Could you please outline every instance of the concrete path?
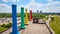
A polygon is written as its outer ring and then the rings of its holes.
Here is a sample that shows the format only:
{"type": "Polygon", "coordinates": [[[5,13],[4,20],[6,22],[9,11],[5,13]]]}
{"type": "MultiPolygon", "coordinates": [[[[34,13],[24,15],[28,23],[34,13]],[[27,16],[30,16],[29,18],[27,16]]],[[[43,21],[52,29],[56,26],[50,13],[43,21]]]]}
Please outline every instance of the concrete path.
{"type": "Polygon", "coordinates": [[[49,30],[48,29],[45,24],[34,24],[31,22],[30,22],[26,29],[20,31],[21,34],[50,34],[49,30]]]}

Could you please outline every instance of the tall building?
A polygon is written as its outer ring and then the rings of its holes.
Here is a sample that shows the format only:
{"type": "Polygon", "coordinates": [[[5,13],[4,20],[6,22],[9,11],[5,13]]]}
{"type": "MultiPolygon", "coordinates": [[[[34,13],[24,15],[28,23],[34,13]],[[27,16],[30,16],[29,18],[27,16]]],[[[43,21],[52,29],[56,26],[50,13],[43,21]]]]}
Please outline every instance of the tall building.
{"type": "Polygon", "coordinates": [[[42,13],[42,10],[40,10],[40,13],[42,13]]]}
{"type": "Polygon", "coordinates": [[[37,12],[38,13],[39,13],[38,9],[37,12]]]}

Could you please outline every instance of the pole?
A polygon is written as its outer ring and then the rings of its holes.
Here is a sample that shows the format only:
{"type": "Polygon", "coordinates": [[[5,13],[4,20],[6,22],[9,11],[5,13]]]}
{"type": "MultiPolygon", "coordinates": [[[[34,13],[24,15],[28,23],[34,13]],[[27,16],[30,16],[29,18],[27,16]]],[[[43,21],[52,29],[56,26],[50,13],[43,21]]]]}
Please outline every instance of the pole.
{"type": "Polygon", "coordinates": [[[32,10],[30,10],[30,14],[29,19],[31,22],[32,18],[32,10]]]}
{"type": "Polygon", "coordinates": [[[26,27],[24,23],[24,9],[25,8],[21,7],[21,26],[20,27],[21,29],[25,29],[26,27]]]}
{"type": "Polygon", "coordinates": [[[12,27],[12,34],[20,34],[18,32],[17,21],[17,17],[16,10],[17,12],[16,8],[17,6],[16,5],[12,5],[12,22],[13,20],[12,27]]]}
{"type": "Polygon", "coordinates": [[[28,25],[28,15],[27,11],[29,10],[25,9],[25,25],[28,25]]]}

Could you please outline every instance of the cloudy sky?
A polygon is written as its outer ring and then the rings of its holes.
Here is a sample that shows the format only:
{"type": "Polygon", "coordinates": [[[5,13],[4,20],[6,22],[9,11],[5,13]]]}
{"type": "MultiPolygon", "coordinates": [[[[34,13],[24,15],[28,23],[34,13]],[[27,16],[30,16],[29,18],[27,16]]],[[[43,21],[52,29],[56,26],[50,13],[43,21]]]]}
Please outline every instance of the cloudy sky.
{"type": "MultiPolygon", "coordinates": [[[[13,4],[17,5],[17,12],[20,13],[21,12],[20,8],[23,7],[28,9],[29,10],[33,10],[31,11],[36,12],[38,9],[39,11],[42,10],[44,12],[49,12],[54,13],[52,12],[56,13],[60,13],[60,0],[0,0],[0,13],[11,13],[12,12],[12,8],[11,5],[13,4]]],[[[28,10],[28,12],[29,12],[29,11],[28,10]]]]}

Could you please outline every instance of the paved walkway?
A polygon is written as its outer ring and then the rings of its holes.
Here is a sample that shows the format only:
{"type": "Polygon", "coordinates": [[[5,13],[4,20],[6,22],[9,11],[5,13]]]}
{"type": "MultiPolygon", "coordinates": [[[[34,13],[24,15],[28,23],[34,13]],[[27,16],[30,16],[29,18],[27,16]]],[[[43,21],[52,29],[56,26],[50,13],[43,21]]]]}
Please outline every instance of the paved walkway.
{"type": "Polygon", "coordinates": [[[50,34],[49,30],[48,29],[45,24],[35,24],[31,22],[30,22],[26,29],[20,31],[21,34],[50,34]]]}

